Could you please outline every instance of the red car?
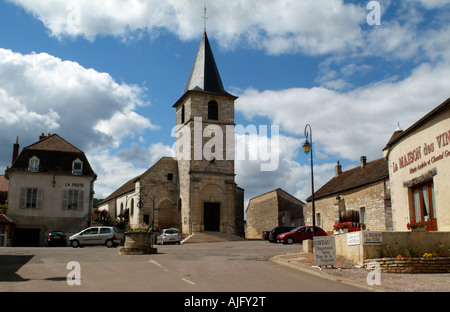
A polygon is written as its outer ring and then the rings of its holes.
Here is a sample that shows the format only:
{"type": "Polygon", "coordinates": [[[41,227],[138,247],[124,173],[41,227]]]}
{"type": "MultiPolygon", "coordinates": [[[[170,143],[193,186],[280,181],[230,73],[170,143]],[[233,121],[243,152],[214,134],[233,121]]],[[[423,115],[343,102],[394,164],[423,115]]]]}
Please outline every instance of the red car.
{"type": "MultiPolygon", "coordinates": [[[[290,231],[290,232],[279,234],[277,237],[277,242],[287,244],[300,243],[304,240],[311,239],[312,241],[313,237],[313,227],[311,226],[301,226],[290,231]]],[[[315,236],[327,236],[326,232],[322,229],[321,228],[316,226],[316,232],[315,236]]]]}

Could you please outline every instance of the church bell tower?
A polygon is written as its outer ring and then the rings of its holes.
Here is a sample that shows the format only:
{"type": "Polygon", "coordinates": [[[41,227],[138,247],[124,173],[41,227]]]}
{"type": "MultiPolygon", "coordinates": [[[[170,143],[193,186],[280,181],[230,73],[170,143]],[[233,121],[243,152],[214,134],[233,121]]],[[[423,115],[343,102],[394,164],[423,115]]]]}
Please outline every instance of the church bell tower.
{"type": "Polygon", "coordinates": [[[234,103],[237,98],[225,91],[215,61],[207,35],[206,30],[203,34],[194,64],[183,94],[173,107],[176,108],[176,150],[179,173],[180,189],[179,207],[181,214],[182,233],[187,234],[202,231],[216,231],[236,234],[240,232],[241,222],[240,209],[236,209],[236,191],[242,191],[235,185],[234,142],[234,103]]]}

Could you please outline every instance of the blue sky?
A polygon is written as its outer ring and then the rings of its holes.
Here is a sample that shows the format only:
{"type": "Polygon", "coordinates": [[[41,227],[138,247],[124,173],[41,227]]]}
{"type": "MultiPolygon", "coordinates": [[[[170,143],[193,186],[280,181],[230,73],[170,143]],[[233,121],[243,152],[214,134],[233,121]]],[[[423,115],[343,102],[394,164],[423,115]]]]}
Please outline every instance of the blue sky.
{"type": "MultiPolygon", "coordinates": [[[[236,101],[236,125],[279,125],[280,136],[257,132],[257,142],[278,141],[279,163],[275,171],[260,171],[262,159],[236,161],[236,181],[246,192],[246,199],[280,187],[302,200],[311,195],[309,158],[301,150],[305,125],[311,124],[313,131],[316,190],[332,177],[338,159],[345,169],[355,166],[363,154],[369,161],[382,157],[382,150],[399,123],[404,130],[450,96],[450,0],[390,0],[374,1],[380,5],[380,13],[367,1],[317,0],[306,1],[290,0],[207,0],[207,31],[225,89],[240,98],[236,101]],[[379,14],[381,25],[368,25],[367,14],[379,14]]],[[[202,36],[204,0],[128,1],[71,0],[0,0],[0,171],[10,165],[13,144],[17,135],[22,148],[36,142],[41,133],[57,133],[84,151],[97,174],[96,197],[105,197],[129,179],[142,173],[163,156],[168,156],[174,141],[170,133],[175,123],[175,112],[172,106],[182,95],[202,36]]]]}

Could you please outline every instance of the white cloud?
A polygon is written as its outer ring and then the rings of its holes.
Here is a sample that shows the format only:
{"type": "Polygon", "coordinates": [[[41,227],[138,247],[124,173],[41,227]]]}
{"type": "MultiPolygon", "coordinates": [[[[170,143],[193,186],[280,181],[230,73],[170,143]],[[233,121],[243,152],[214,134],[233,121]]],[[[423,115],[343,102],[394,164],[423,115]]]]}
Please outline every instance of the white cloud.
{"type": "MultiPolygon", "coordinates": [[[[208,2],[208,31],[214,35],[224,47],[232,47],[237,43],[263,49],[274,54],[296,51],[302,51],[313,54],[322,54],[334,51],[343,51],[360,43],[360,24],[364,22],[367,14],[365,8],[352,4],[344,4],[342,0],[286,1],[260,0],[249,0],[243,1],[232,0],[208,2]]],[[[126,1],[112,0],[107,1],[95,0],[73,0],[69,1],[49,0],[8,0],[21,6],[40,20],[50,31],[51,35],[59,38],[80,36],[93,41],[97,36],[110,35],[125,38],[135,37],[136,33],[148,32],[153,37],[163,28],[175,34],[182,40],[197,39],[203,28],[201,19],[203,2],[194,0],[141,1],[135,0],[126,1]]]]}
{"type": "Polygon", "coordinates": [[[248,119],[262,116],[281,126],[284,131],[303,137],[304,128],[307,123],[311,124],[313,131],[313,136],[318,152],[357,161],[363,154],[373,160],[382,156],[381,150],[385,145],[395,129],[395,126],[399,121],[404,129],[438,105],[450,96],[448,92],[450,64],[446,62],[442,62],[435,65],[424,64],[415,69],[409,77],[400,81],[384,81],[345,92],[340,92],[322,88],[296,88],[277,91],[270,90],[260,91],[253,89],[246,89],[237,101],[236,110],[241,113],[248,119]]]}
{"type": "MultiPolygon", "coordinates": [[[[137,114],[134,110],[140,106],[148,105],[142,88],[137,86],[116,83],[112,77],[105,73],[100,73],[92,69],[86,69],[74,62],[65,61],[45,53],[24,55],[0,48],[0,116],[1,146],[11,146],[18,135],[22,144],[30,144],[35,142],[41,133],[57,133],[79,148],[83,150],[105,146],[118,145],[122,139],[155,127],[148,119],[137,114]]],[[[2,159],[9,159],[10,150],[2,149],[2,159]]],[[[0,164],[5,166],[10,164],[0,164]]]]}

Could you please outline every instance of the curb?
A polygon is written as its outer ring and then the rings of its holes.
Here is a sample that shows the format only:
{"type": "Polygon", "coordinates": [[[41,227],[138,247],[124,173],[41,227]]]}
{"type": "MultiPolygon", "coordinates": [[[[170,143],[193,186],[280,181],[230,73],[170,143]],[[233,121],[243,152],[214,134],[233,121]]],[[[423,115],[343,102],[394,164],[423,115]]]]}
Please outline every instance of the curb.
{"type": "Polygon", "coordinates": [[[295,262],[291,260],[283,259],[283,257],[291,254],[287,254],[285,255],[277,255],[273,257],[269,258],[269,261],[282,265],[301,271],[307,273],[329,280],[349,285],[364,289],[373,292],[392,292],[389,290],[377,288],[357,282],[341,278],[335,276],[329,275],[319,270],[313,268],[309,266],[300,264],[295,262]]]}

